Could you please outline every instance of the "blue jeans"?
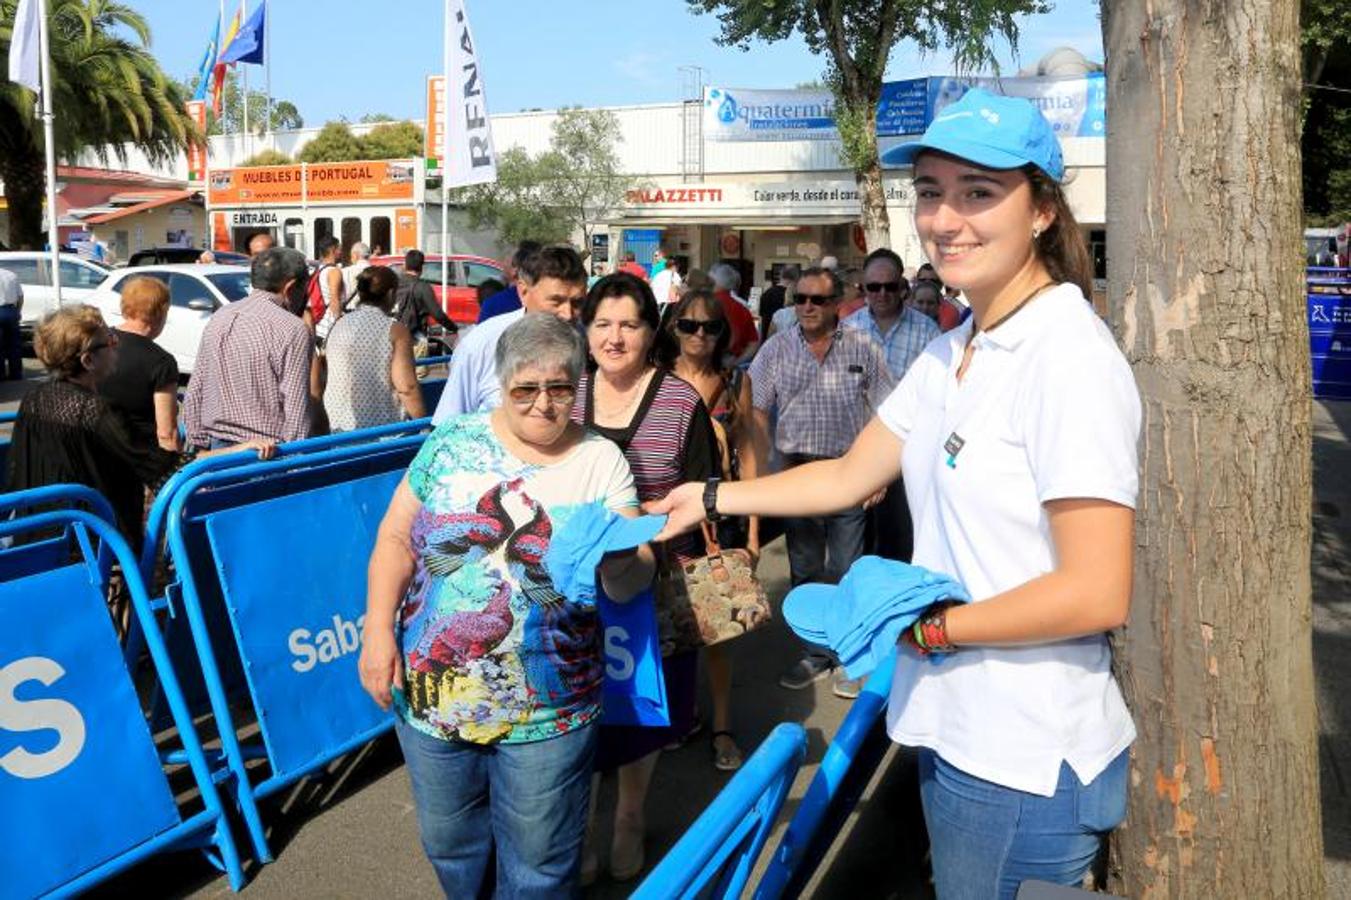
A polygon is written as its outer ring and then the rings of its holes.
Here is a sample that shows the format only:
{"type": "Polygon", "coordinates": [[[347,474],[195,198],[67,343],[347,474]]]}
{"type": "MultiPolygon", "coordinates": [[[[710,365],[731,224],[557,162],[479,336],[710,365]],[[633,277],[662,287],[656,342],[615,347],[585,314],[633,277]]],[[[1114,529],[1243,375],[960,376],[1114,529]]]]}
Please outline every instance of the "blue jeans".
{"type": "Polygon", "coordinates": [[[592,724],[552,739],[516,744],[481,745],[439,739],[425,734],[398,720],[395,727],[412,785],[422,843],[447,898],[556,898],[576,895],[589,802],[591,778],[598,728],[592,724]],[[495,853],[495,869],[489,869],[495,853]]]}
{"type": "Polygon", "coordinates": [[[784,523],[792,586],[807,583],[837,583],[846,571],[864,553],[864,540],[867,515],[860,507],[830,516],[802,518],[798,517],[785,518],[784,523]]]}
{"type": "Polygon", "coordinates": [[[0,370],[6,380],[21,380],[23,376],[22,351],[22,340],[20,328],[21,316],[19,309],[13,305],[0,306],[0,370]]]}
{"type": "Polygon", "coordinates": [[[1097,855],[1103,836],[1121,822],[1126,814],[1128,751],[1123,751],[1090,785],[1083,785],[1068,764],[1062,763],[1055,795],[1049,798],[997,785],[962,772],[930,750],[921,749],[919,759],[920,792],[931,846],[935,887],[939,900],[1013,900],[1022,881],[1034,879],[1070,886],[1078,885],[1097,855]]]}

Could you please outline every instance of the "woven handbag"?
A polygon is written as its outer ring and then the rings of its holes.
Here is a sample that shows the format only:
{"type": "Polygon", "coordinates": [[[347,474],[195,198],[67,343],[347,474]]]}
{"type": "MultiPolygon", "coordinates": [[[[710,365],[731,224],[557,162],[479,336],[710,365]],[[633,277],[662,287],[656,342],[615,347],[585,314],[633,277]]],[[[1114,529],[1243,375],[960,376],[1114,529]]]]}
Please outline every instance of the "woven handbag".
{"type": "Polygon", "coordinates": [[[743,549],[722,550],[708,522],[702,525],[707,554],[680,565],[669,561],[660,568],[655,584],[657,621],[662,655],[667,656],[730,640],[757,629],[771,621],[773,613],[764,589],[755,573],[750,553],[743,549]]]}

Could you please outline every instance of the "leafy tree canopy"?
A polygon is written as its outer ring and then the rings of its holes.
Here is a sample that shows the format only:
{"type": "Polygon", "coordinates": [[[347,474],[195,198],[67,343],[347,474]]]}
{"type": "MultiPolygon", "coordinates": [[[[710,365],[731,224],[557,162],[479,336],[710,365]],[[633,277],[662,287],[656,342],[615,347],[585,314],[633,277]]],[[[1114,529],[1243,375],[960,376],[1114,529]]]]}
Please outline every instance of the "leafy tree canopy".
{"type": "Polygon", "coordinates": [[[553,125],[549,150],[533,157],[517,146],[498,156],[498,182],[461,190],[460,198],[476,227],[495,226],[504,242],[511,244],[527,239],[549,242],[569,241],[580,232],[583,254],[588,253],[594,224],[623,203],[626,191],[636,185],[636,179],[622,172],[616,148],[622,141],[618,120],[611,111],[572,109],[562,109],[553,125]]]}
{"type": "Polygon", "coordinates": [[[266,148],[251,156],[239,163],[239,167],[252,167],[286,165],[292,164],[293,160],[286,154],[271,148],[266,148]]]}
{"type": "MultiPolygon", "coordinates": [[[[211,135],[243,133],[244,127],[244,100],[243,81],[235,70],[227,68],[221,101],[222,110],[219,117],[210,107],[210,94],[208,94],[207,132],[211,135]]],[[[304,120],[293,101],[273,97],[271,105],[271,122],[273,131],[298,129],[304,127],[304,120]]],[[[249,131],[254,134],[263,134],[267,132],[267,97],[265,92],[251,89],[247,93],[248,103],[249,131]]],[[[191,96],[195,93],[199,80],[196,74],[181,82],[185,95],[191,96]]]]}

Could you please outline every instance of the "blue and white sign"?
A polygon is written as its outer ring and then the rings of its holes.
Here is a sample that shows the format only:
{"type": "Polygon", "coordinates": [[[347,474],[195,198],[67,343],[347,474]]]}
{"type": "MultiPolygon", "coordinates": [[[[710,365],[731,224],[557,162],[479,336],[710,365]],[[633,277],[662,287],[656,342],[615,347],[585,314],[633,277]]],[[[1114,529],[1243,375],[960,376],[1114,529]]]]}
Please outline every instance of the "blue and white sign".
{"type": "Polygon", "coordinates": [[[178,824],[180,819],[102,597],[84,565],[74,565],[0,584],[0,811],[0,896],[30,897],[43,894],[178,824]]]}
{"type": "Polygon", "coordinates": [[[1106,95],[1105,74],[1094,73],[1089,75],[1066,78],[1026,77],[994,78],[927,78],[929,101],[928,116],[930,120],[944,108],[964,95],[969,88],[978,86],[992,93],[1028,99],[1038,106],[1059,137],[1106,137],[1106,95]]]}
{"type": "Polygon", "coordinates": [[[380,710],[362,689],[357,670],[366,600],[366,570],[378,526],[403,473],[402,469],[215,513],[206,526],[275,779],[297,770],[353,739],[378,732],[393,722],[389,713],[380,710]]]}
{"type": "MultiPolygon", "coordinates": [[[[1319,292],[1310,292],[1307,296],[1308,326],[1310,341],[1313,391],[1315,398],[1342,400],[1351,399],[1351,283],[1334,285],[1330,284],[1320,285],[1319,292]]],[[[1334,279],[1323,279],[1330,283],[1334,279]]]]}
{"type": "Polygon", "coordinates": [[[877,136],[913,135],[922,133],[930,122],[928,78],[918,78],[884,84],[877,109],[877,136]]]}
{"type": "Polygon", "coordinates": [[[705,89],[703,127],[705,140],[722,141],[830,140],[838,137],[834,119],[834,101],[830,91],[817,89],[789,90],[767,90],[709,87],[705,89]]]}

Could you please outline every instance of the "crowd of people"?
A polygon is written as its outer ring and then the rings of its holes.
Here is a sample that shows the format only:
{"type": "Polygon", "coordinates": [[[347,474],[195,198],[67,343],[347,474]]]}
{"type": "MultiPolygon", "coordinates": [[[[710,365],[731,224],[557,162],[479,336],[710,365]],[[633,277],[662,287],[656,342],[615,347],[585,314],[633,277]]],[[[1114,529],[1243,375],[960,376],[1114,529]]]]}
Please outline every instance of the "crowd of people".
{"type": "MultiPolygon", "coordinates": [[[[916,564],[958,579],[979,603],[934,605],[905,639],[888,720],[893,739],[921,748],[921,791],[940,897],[1010,896],[1024,877],[1074,883],[1125,811],[1125,752],[1135,732],[1112,676],[1104,632],[1123,622],[1129,598],[1139,404],[1128,368],[1088,301],[1088,252],[1059,185],[1064,171],[1054,133],[1031,104],[972,90],[963,101],[998,112],[938,120],[906,153],[915,173],[917,231],[929,260],[911,275],[896,252],[880,247],[851,267],[832,257],[780,268],[753,310],[736,267],[722,261],[703,271],[659,249],[648,268],[628,254],[610,275],[591,274],[573,247],[523,242],[504,266],[507,283],[482,289],[479,322],[458,341],[427,440],[390,502],[371,558],[359,674],[372,698],[395,711],[425,850],[448,896],[565,896],[598,876],[602,854],[594,839],[600,815],[613,816],[607,870],[622,881],[645,869],[646,797],[663,750],[708,731],[710,766],[732,772],[745,759],[732,716],[734,641],[663,657],[669,726],[644,728],[600,723],[603,662],[596,606],[561,594],[544,561],[552,541],[578,508],[594,504],[617,516],[670,515],[659,541],[604,558],[598,579],[610,599],[623,603],[717,544],[758,555],[775,527],[784,530],[791,584],[837,583],[865,553],[916,564]],[[596,810],[596,779],[611,772],[618,781],[615,809],[596,810]],[[697,704],[701,659],[713,708],[706,724],[697,704]]],[[[261,235],[250,242],[252,293],[211,315],[180,407],[175,360],[153,343],[167,316],[168,292],[153,278],[132,279],[122,293],[123,325],[111,330],[91,307],[65,307],[41,321],[34,348],[52,377],[23,399],[7,472],[10,491],[64,480],[89,484],[109,495],[125,533],[138,540],[147,494],[191,456],[250,449],[268,457],[280,442],[427,415],[415,370],[431,322],[455,330],[421,274],[426,257],[410,250],[399,273],[371,262],[369,247],[320,240],[313,271],[304,256],[261,235]]],[[[777,679],[783,690],[803,690],[828,677],[838,697],[859,696],[831,647],[804,645],[777,679]]],[[[0,281],[0,311],[14,291],[0,281]]]]}

